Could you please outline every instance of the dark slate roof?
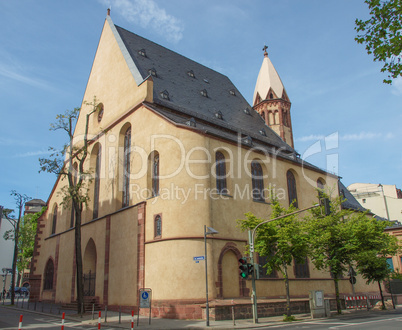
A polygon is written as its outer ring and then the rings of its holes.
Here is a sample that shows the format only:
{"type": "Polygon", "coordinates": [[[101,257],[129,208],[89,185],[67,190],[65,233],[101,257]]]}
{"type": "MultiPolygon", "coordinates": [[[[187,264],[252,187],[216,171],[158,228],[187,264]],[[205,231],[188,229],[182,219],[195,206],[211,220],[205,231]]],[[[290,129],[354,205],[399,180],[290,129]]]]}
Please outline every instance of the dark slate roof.
{"type": "Polygon", "coordinates": [[[341,181],[339,181],[339,191],[341,196],[343,196],[346,200],[342,203],[342,207],[348,209],[364,212],[368,210],[361,206],[361,205],[349,191],[341,181]]]}
{"type": "MultiPolygon", "coordinates": [[[[196,120],[215,127],[215,133],[224,137],[226,129],[244,136],[251,136],[253,140],[259,139],[261,143],[283,149],[284,154],[294,155],[295,151],[280,138],[272,129],[267,126],[262,118],[247,102],[228,77],[168,49],[139,36],[120,27],[114,26],[135,65],[136,69],[143,80],[150,76],[152,69],[155,75],[151,75],[154,83],[154,104],[153,109],[177,123],[183,123],[192,117],[196,120]],[[260,133],[261,129],[265,132],[265,136],[260,133]],[[244,113],[246,108],[250,114],[244,113]],[[201,95],[206,90],[206,96],[201,95]],[[218,118],[220,112],[222,119],[218,118]],[[194,76],[189,75],[190,71],[194,76]]],[[[138,85],[143,81],[137,81],[138,85]]]]}

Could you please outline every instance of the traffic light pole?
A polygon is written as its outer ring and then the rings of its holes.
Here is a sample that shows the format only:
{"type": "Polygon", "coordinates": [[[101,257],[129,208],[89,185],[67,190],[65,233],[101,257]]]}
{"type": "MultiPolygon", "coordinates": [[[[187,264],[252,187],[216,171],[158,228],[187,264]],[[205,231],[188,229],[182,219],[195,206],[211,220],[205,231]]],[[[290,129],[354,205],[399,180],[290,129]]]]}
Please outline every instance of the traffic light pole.
{"type": "MultiPolygon", "coordinates": [[[[256,290],[255,277],[256,267],[254,267],[254,253],[253,253],[250,248],[250,262],[253,266],[252,279],[252,293],[251,297],[253,316],[253,323],[258,323],[257,303],[256,290]]],[[[249,241],[252,242],[253,242],[252,237],[252,233],[250,229],[248,231],[249,241]]]]}
{"type": "MultiPolygon", "coordinates": [[[[316,204],[312,206],[301,210],[300,210],[271,219],[262,222],[257,225],[252,231],[249,228],[248,232],[249,236],[250,256],[250,263],[254,266],[254,240],[256,231],[259,226],[266,223],[287,217],[293,215],[306,211],[310,209],[315,208],[320,206],[320,204],[316,204]]],[[[252,274],[252,294],[251,298],[253,306],[253,323],[258,323],[257,306],[257,301],[255,281],[255,276],[256,268],[254,267],[254,270],[252,274]]]]}

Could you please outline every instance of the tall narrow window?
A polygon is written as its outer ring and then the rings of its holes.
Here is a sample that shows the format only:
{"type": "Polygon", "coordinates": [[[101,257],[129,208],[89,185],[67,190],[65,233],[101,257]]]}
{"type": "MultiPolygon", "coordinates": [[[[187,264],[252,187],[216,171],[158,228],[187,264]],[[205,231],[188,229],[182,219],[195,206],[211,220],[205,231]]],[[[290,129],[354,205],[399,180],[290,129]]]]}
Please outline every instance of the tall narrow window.
{"type": "Polygon", "coordinates": [[[152,158],[152,197],[159,195],[159,154],[156,152],[155,152],[152,158]]]}
{"type": "Polygon", "coordinates": [[[264,194],[263,173],[262,166],[256,161],[252,161],[251,165],[252,183],[252,192],[253,200],[256,201],[265,201],[264,194]]]}
{"type": "Polygon", "coordinates": [[[93,214],[93,218],[97,218],[98,217],[99,209],[99,201],[100,183],[101,163],[101,147],[100,145],[96,156],[96,158],[95,177],[94,188],[94,195],[93,214]]]}
{"type": "Polygon", "coordinates": [[[260,276],[260,278],[277,278],[278,276],[276,269],[275,271],[274,269],[271,273],[267,274],[267,270],[263,266],[267,264],[268,262],[268,256],[262,256],[258,255],[258,261],[260,276]]]}
{"type": "Polygon", "coordinates": [[[294,207],[298,208],[297,191],[296,185],[296,181],[293,173],[289,170],[287,173],[287,181],[288,191],[289,205],[293,204],[294,207]]]}
{"type": "Polygon", "coordinates": [[[324,193],[323,195],[324,188],[324,184],[322,180],[320,179],[317,180],[318,196],[321,204],[321,199],[324,198],[324,193]]]}
{"type": "Polygon", "coordinates": [[[58,209],[57,204],[56,204],[53,209],[52,223],[52,227],[51,234],[55,234],[56,232],[57,219],[57,215],[58,209]]]}
{"type": "Polygon", "coordinates": [[[124,150],[123,171],[123,189],[122,206],[124,207],[129,206],[130,194],[130,168],[131,146],[131,127],[127,129],[127,130],[124,137],[124,150]]]}
{"type": "Polygon", "coordinates": [[[227,194],[226,172],[226,161],[224,156],[220,151],[216,152],[216,185],[218,193],[223,194],[227,194]]]}
{"type": "Polygon", "coordinates": [[[294,267],[295,277],[298,278],[308,278],[310,277],[309,272],[307,257],[302,261],[304,262],[299,263],[294,260],[294,267]]]}
{"type": "Polygon", "coordinates": [[[49,259],[47,263],[45,268],[44,281],[44,285],[43,289],[46,290],[52,290],[53,288],[54,267],[54,265],[52,259],[49,259]]]}
{"type": "Polygon", "coordinates": [[[387,264],[390,271],[394,271],[394,267],[392,258],[387,258],[387,264]]]}
{"type": "Polygon", "coordinates": [[[157,238],[161,237],[162,233],[162,222],[161,215],[156,215],[154,221],[154,237],[157,238]]]}

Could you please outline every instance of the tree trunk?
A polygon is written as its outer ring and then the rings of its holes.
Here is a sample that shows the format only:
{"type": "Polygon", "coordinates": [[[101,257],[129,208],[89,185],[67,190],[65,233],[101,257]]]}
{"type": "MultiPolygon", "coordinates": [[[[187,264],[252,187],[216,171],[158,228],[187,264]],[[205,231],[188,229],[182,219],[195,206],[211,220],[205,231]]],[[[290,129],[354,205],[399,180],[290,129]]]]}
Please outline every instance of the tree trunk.
{"type": "Polygon", "coordinates": [[[334,274],[334,282],[335,288],[336,300],[337,312],[338,314],[342,314],[341,304],[340,300],[339,289],[339,280],[337,274],[334,274]]]}
{"type": "Polygon", "coordinates": [[[11,305],[14,305],[15,295],[15,283],[16,279],[15,277],[17,260],[18,252],[18,237],[17,230],[15,230],[14,235],[14,250],[12,266],[11,288],[11,293],[10,291],[11,297],[11,305]]]}
{"type": "Polygon", "coordinates": [[[285,284],[286,294],[286,314],[289,318],[291,316],[290,301],[290,296],[289,281],[287,271],[287,265],[285,264],[283,265],[284,269],[285,284]]]}
{"type": "Polygon", "coordinates": [[[385,304],[382,290],[381,285],[381,281],[378,281],[378,284],[380,292],[382,304],[382,308],[380,309],[386,309],[386,308],[385,304]]]}
{"type": "Polygon", "coordinates": [[[78,314],[85,312],[84,299],[84,294],[83,271],[82,251],[81,244],[81,213],[79,208],[77,208],[75,213],[76,217],[75,228],[75,240],[76,262],[76,273],[77,279],[76,277],[77,289],[77,310],[78,314]]]}

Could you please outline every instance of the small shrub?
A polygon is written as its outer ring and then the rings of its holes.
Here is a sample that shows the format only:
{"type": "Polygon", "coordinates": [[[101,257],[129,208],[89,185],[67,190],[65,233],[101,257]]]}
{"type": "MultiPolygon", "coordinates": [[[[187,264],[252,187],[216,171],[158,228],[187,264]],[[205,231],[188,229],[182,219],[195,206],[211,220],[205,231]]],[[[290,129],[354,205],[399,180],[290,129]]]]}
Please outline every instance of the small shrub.
{"type": "Polygon", "coordinates": [[[284,315],[283,322],[289,322],[296,321],[296,318],[295,317],[291,315],[291,316],[284,315]]]}

